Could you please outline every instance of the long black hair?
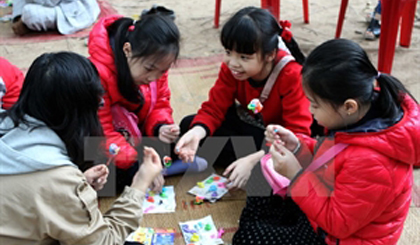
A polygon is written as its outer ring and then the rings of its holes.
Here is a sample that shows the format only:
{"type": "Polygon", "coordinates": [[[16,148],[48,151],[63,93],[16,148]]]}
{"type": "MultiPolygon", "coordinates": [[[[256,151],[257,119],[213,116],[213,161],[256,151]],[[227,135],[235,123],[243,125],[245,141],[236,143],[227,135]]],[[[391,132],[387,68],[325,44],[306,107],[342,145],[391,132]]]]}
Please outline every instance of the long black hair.
{"type": "MultiPolygon", "coordinates": [[[[259,52],[264,56],[270,53],[278,48],[279,36],[282,34],[283,30],[271,13],[264,9],[253,7],[246,7],[239,11],[229,19],[223,27],[221,34],[221,42],[225,49],[234,50],[239,53],[252,54],[259,52]]],[[[297,42],[292,37],[290,41],[283,40],[287,47],[298,63],[302,64],[304,62],[305,58],[298,46],[297,42]]]]}
{"type": "Polygon", "coordinates": [[[123,47],[126,42],[130,43],[132,51],[132,58],[143,58],[152,57],[158,60],[171,54],[177,58],[179,54],[179,44],[180,36],[178,28],[172,20],[166,16],[158,14],[151,14],[143,16],[137,22],[130,18],[121,18],[108,27],[108,32],[111,42],[114,55],[115,65],[117,69],[118,89],[124,98],[133,103],[143,105],[144,101],[143,96],[135,84],[131,75],[125,54],[123,51],[123,47]]]}
{"type": "MultiPolygon", "coordinates": [[[[30,122],[25,119],[26,114],[43,122],[57,134],[64,143],[68,152],[70,159],[82,169],[84,169],[84,156],[83,152],[84,144],[84,138],[88,136],[102,136],[102,129],[97,114],[100,100],[103,92],[98,73],[94,65],[87,59],[79,54],[68,52],[61,52],[57,53],[46,53],[37,58],[31,65],[25,78],[19,99],[8,111],[0,114],[0,120],[10,116],[16,128],[21,123],[30,126],[30,122]]],[[[40,125],[31,125],[39,128],[40,125]]]]}
{"type": "Polygon", "coordinates": [[[382,112],[381,117],[394,119],[398,114],[400,105],[404,94],[410,94],[402,83],[397,79],[389,74],[379,73],[369,59],[366,53],[361,46],[352,41],[344,39],[335,39],[323,43],[312,51],[305,61],[302,70],[303,85],[312,93],[318,97],[329,102],[335,108],[341,105],[348,99],[354,99],[361,105],[366,105],[372,102],[374,98],[374,83],[376,79],[380,89],[377,100],[379,111],[382,112]]]}

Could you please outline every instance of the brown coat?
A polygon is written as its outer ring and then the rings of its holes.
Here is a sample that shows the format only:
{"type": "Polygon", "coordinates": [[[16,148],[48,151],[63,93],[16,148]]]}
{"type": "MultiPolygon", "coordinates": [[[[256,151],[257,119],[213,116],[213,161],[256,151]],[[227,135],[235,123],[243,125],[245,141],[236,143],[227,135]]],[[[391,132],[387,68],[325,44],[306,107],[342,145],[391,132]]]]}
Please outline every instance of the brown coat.
{"type": "Polygon", "coordinates": [[[62,166],[50,169],[23,174],[5,175],[0,176],[0,244],[15,245],[44,245],[55,244],[68,245],[73,244],[82,245],[86,244],[93,245],[123,244],[127,235],[139,226],[142,215],[142,205],[145,194],[138,190],[128,187],[124,191],[107,212],[103,216],[98,208],[97,194],[87,182],[82,172],[73,166],[62,166]]]}

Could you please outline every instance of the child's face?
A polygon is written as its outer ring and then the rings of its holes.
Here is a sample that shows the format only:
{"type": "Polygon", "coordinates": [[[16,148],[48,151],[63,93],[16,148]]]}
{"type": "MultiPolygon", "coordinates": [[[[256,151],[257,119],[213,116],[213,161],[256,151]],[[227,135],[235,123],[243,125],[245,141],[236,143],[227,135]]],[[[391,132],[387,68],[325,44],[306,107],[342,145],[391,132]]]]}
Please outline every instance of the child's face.
{"type": "Polygon", "coordinates": [[[137,85],[148,84],[158,79],[167,72],[175,60],[175,56],[171,54],[164,57],[158,60],[153,57],[141,58],[127,58],[128,65],[134,82],[137,85]]]}
{"type": "Polygon", "coordinates": [[[247,80],[249,77],[257,81],[261,81],[267,77],[270,71],[266,72],[266,68],[267,62],[265,62],[261,54],[257,52],[253,54],[247,54],[239,53],[233,50],[229,50],[225,49],[226,52],[224,57],[224,61],[230,70],[235,79],[242,80],[247,80]]]}
{"type": "Polygon", "coordinates": [[[310,111],[313,115],[316,120],[317,120],[318,124],[330,130],[342,128],[350,123],[346,120],[347,116],[346,112],[343,107],[345,106],[341,106],[336,109],[329,103],[319,98],[315,98],[311,95],[305,89],[305,93],[307,97],[310,102],[310,111]]]}

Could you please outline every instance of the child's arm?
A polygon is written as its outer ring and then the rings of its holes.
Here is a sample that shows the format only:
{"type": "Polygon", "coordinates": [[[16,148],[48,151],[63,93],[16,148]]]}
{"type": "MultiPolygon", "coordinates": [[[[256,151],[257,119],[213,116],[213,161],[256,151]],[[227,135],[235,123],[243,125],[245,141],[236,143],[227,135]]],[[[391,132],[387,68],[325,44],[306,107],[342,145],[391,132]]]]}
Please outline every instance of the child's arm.
{"type": "Polygon", "coordinates": [[[147,188],[150,184],[162,170],[161,160],[158,154],[151,148],[145,146],[143,162],[134,177],[130,187],[127,186],[121,195],[115,201],[107,212],[103,216],[98,207],[97,194],[84,179],[83,173],[74,168],[68,169],[63,169],[63,174],[57,177],[50,189],[44,193],[46,202],[42,203],[45,211],[41,216],[44,223],[39,228],[52,238],[59,241],[62,245],[77,245],[81,244],[100,245],[105,245],[124,244],[124,241],[130,233],[139,227],[143,214],[142,208],[147,188]]]}
{"type": "Polygon", "coordinates": [[[199,145],[199,141],[207,136],[212,135],[214,132],[221,124],[224,119],[229,107],[233,105],[236,93],[236,82],[228,68],[225,64],[222,64],[219,72],[219,76],[215,84],[211,89],[209,93],[209,100],[203,103],[201,107],[190,126],[190,130],[181,137],[176,146],[176,152],[182,160],[189,162],[193,160],[199,145]]]}
{"type": "Polygon", "coordinates": [[[0,66],[2,70],[0,73],[0,76],[2,79],[6,88],[6,92],[1,99],[2,108],[7,110],[11,108],[15,104],[19,97],[22,86],[24,80],[24,76],[22,72],[15,66],[9,63],[6,59],[0,58],[0,66]]]}
{"type": "Polygon", "coordinates": [[[228,67],[223,63],[219,72],[218,78],[216,82],[209,92],[209,99],[201,105],[201,109],[199,110],[192,123],[191,128],[195,125],[205,125],[206,129],[208,135],[212,135],[216,129],[220,127],[221,124],[224,120],[229,107],[233,105],[236,96],[237,88],[236,79],[232,75],[228,67]]]}
{"type": "Polygon", "coordinates": [[[281,90],[279,95],[282,96],[282,106],[283,121],[282,125],[290,130],[295,133],[300,133],[310,135],[310,126],[312,122],[312,117],[309,108],[310,103],[309,102],[305,95],[302,87],[300,69],[301,71],[301,66],[295,62],[290,62],[284,69],[280,74],[280,86],[281,90]]]}
{"type": "Polygon", "coordinates": [[[228,179],[231,184],[228,189],[245,188],[253,169],[265,154],[264,150],[258,151],[238,159],[229,165],[223,173],[224,176],[226,176],[230,173],[228,179]]]}
{"type": "Polygon", "coordinates": [[[165,73],[157,82],[157,99],[153,109],[147,118],[144,124],[145,131],[147,135],[154,136],[158,136],[159,127],[164,124],[172,124],[174,123],[172,115],[173,111],[171,107],[170,100],[171,93],[168,84],[168,73],[165,73]]]}
{"type": "Polygon", "coordinates": [[[324,172],[336,172],[335,180],[329,180],[334,182],[333,190],[324,183],[319,176],[311,172],[304,172],[293,180],[290,187],[291,195],[293,199],[307,216],[329,234],[339,239],[346,238],[361,228],[365,226],[380,215],[392,200],[393,196],[391,195],[393,186],[391,174],[388,170],[384,168],[383,161],[390,161],[384,157],[379,155],[372,151],[365,151],[363,152],[347,149],[337,156],[334,163],[324,172]]]}

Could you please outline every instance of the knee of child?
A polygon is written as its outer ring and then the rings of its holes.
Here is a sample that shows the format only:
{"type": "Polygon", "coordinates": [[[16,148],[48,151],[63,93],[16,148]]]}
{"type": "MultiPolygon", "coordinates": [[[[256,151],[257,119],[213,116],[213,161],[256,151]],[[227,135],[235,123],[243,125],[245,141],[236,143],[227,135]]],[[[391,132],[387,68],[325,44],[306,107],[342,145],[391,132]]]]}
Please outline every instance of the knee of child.
{"type": "Polygon", "coordinates": [[[21,18],[23,23],[30,29],[36,31],[46,31],[49,29],[54,29],[56,26],[56,15],[55,11],[52,7],[51,10],[45,11],[39,9],[43,7],[42,6],[35,4],[27,4],[23,7],[22,11],[22,15],[21,18]]]}

